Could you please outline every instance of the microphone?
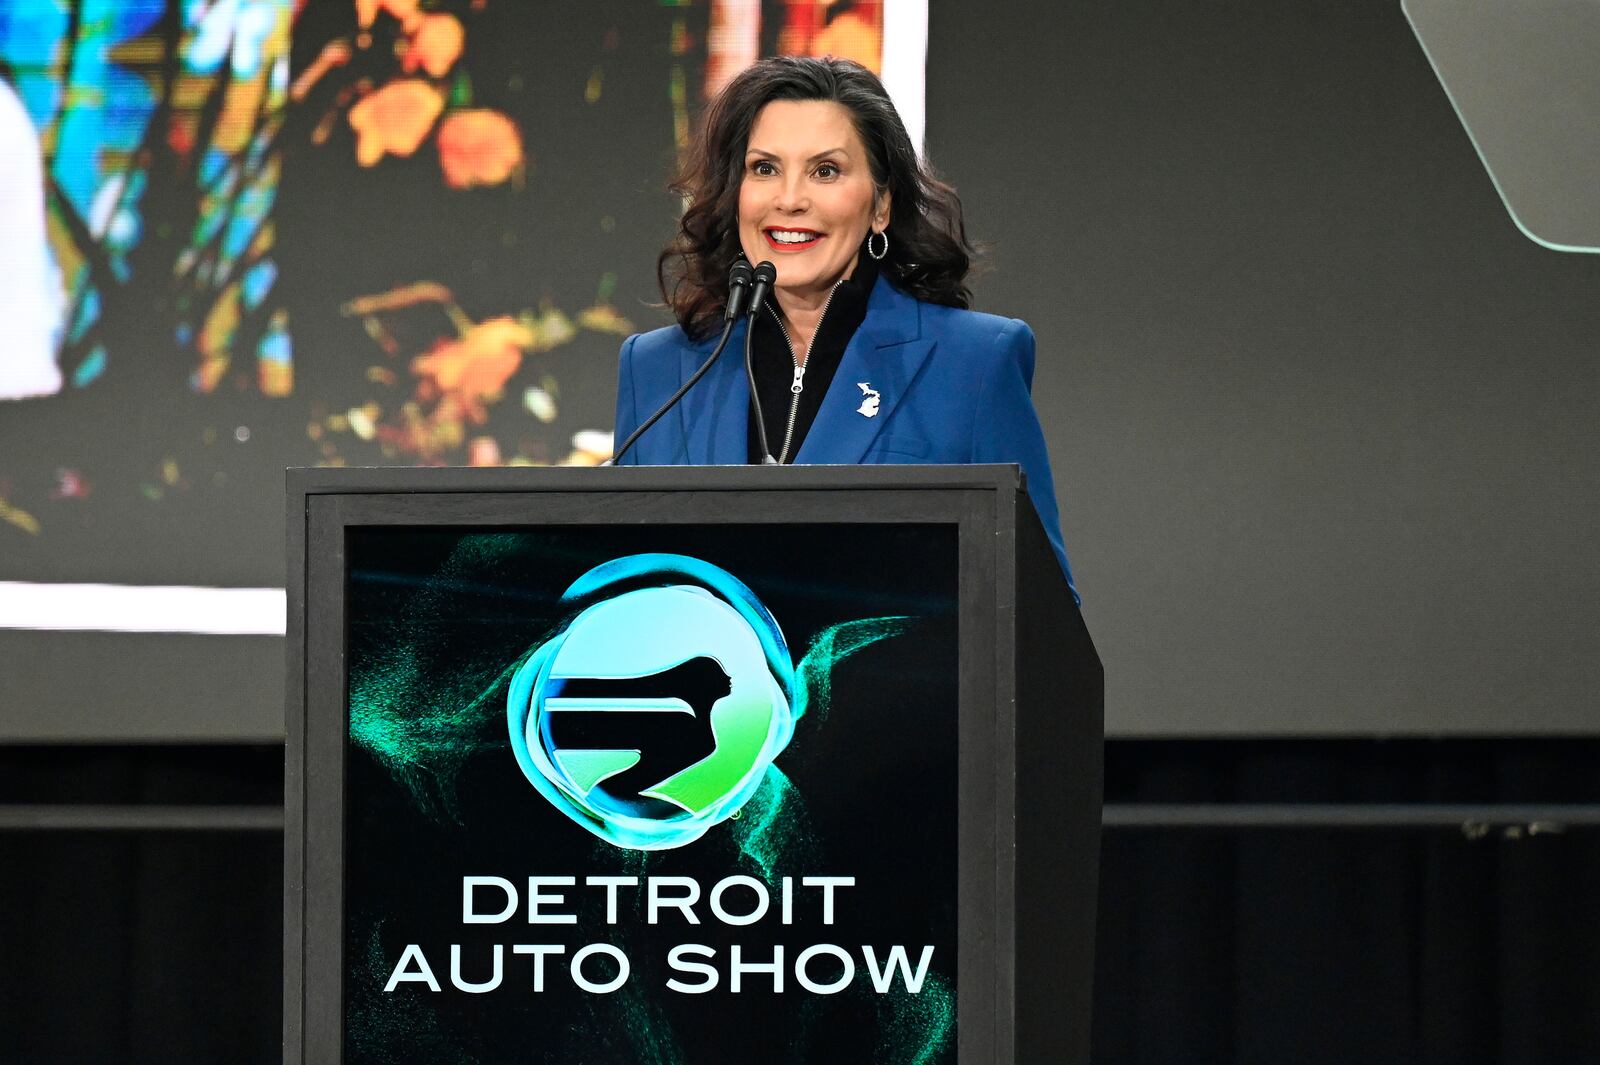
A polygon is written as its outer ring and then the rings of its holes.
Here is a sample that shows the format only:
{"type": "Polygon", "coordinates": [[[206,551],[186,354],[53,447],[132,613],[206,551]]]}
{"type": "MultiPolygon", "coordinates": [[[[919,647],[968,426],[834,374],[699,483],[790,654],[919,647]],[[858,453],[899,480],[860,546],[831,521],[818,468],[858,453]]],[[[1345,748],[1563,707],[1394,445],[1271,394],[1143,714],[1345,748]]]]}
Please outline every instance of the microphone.
{"type": "MultiPolygon", "coordinates": [[[[671,397],[633,432],[603,465],[615,465],[636,441],[669,410],[706,374],[722,353],[728,342],[738,317],[737,307],[742,307],[743,296],[751,283],[752,272],[748,263],[741,258],[735,261],[729,273],[729,293],[725,315],[725,324],[720,338],[711,355],[671,397]]],[[[775,271],[770,264],[763,264],[771,273],[775,278],[775,271]]],[[[755,272],[759,278],[759,269],[755,272]]]]}
{"type": "Polygon", "coordinates": [[[753,271],[747,260],[740,258],[735,261],[730,269],[729,280],[730,291],[725,310],[725,321],[732,321],[737,319],[744,309],[744,299],[749,293],[749,289],[752,283],[753,271]]]}
{"type": "Polygon", "coordinates": [[[753,316],[758,313],[776,280],[776,268],[771,262],[763,260],[753,271],[754,285],[753,295],[748,313],[753,316]]]}
{"type": "Polygon", "coordinates": [[[762,261],[753,271],[754,287],[749,311],[750,323],[746,333],[744,347],[745,366],[763,465],[777,464],[771,454],[753,370],[752,343],[754,332],[754,318],[759,312],[776,279],[776,267],[769,261],[762,261]]]}

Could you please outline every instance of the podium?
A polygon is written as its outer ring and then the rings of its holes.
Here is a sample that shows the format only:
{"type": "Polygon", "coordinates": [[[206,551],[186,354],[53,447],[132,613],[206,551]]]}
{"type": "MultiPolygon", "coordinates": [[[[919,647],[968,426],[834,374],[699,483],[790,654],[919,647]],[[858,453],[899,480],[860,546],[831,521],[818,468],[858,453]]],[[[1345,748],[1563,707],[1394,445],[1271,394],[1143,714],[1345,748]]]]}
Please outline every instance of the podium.
{"type": "Polygon", "coordinates": [[[1014,466],[290,470],[284,1060],[293,1065],[526,1061],[546,1065],[744,1065],[793,1061],[906,1065],[1088,1061],[1099,836],[1103,689],[1101,666],[1014,466]]]}

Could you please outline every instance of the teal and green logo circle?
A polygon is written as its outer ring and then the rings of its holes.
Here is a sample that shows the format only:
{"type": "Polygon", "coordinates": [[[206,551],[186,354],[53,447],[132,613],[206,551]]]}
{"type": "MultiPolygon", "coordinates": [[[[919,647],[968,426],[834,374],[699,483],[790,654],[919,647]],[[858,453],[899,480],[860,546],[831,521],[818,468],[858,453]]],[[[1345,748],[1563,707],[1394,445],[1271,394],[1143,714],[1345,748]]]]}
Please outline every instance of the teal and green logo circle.
{"type": "Polygon", "coordinates": [[[563,594],[576,613],[515,672],[507,698],[511,746],[524,775],[543,796],[575,822],[614,845],[643,851],[684,846],[739,810],[757,789],[767,768],[793,736],[794,668],[781,631],[770,613],[744,584],[722,569],[685,555],[647,554],[621,558],[591,569],[563,594]]]}

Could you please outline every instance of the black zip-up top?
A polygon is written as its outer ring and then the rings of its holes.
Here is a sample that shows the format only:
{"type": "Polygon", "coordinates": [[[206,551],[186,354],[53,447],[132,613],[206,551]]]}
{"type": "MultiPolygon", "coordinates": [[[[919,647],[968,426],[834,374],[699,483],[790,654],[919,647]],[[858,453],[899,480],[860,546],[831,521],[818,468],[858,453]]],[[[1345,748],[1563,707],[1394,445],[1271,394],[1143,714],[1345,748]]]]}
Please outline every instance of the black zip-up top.
{"type": "MultiPolygon", "coordinates": [[[[820,408],[820,404],[842,360],[844,350],[866,316],[868,299],[878,276],[877,264],[866,254],[860,254],[854,273],[836,286],[825,307],[802,371],[779,313],[775,298],[768,298],[755,321],[752,343],[753,374],[772,455],[782,463],[792,463],[820,408]]],[[[748,455],[751,463],[763,461],[752,407],[748,436],[748,455]]]]}

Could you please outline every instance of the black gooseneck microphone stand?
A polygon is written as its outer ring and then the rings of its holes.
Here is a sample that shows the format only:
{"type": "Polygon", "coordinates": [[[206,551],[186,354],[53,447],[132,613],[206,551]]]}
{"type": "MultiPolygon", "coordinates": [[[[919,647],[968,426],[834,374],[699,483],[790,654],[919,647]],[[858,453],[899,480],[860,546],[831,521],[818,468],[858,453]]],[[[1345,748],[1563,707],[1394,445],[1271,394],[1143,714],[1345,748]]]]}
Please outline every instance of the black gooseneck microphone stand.
{"type": "Polygon", "coordinates": [[[725,326],[718,342],[710,357],[673,394],[670,398],[647,419],[635,429],[604,465],[615,465],[636,441],[669,410],[706,374],[722,353],[728,342],[743,306],[744,296],[749,292],[752,281],[752,270],[748,262],[741,258],[734,263],[729,274],[729,293],[725,314],[725,326]]]}
{"type": "Polygon", "coordinates": [[[762,465],[778,464],[771,453],[753,370],[752,345],[756,317],[776,278],[776,269],[770,261],[763,261],[754,269],[754,290],[748,313],[748,325],[744,342],[744,359],[754,417],[756,423],[762,465]]]}

